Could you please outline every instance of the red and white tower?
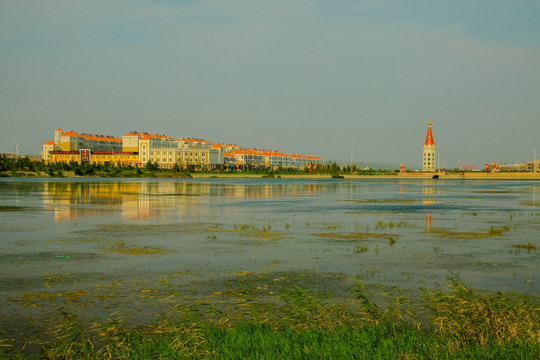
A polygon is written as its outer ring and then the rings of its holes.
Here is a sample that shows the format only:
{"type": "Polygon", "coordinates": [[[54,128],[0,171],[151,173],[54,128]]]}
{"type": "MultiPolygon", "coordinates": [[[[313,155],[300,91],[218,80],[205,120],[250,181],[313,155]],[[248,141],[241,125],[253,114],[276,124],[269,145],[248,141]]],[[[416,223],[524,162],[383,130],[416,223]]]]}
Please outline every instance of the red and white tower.
{"type": "Polygon", "coordinates": [[[432,123],[431,124],[431,120],[428,124],[428,129],[425,141],[423,147],[423,166],[422,170],[427,172],[436,171],[435,160],[436,162],[436,145],[434,141],[431,127],[432,123]]]}

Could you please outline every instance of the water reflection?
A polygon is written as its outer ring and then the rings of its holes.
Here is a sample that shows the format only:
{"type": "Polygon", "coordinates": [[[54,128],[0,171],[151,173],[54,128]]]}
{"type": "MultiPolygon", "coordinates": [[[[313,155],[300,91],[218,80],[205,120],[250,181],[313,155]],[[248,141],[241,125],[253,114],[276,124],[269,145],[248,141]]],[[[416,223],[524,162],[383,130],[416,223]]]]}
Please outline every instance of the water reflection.
{"type": "Polygon", "coordinates": [[[425,215],[426,221],[426,230],[429,232],[431,228],[431,224],[432,216],[431,214],[427,214],[425,215]]]}
{"type": "Polygon", "coordinates": [[[41,191],[44,205],[54,212],[55,220],[61,221],[83,216],[96,216],[103,215],[103,207],[113,210],[121,211],[123,217],[127,219],[146,218],[159,215],[161,210],[176,208],[191,204],[209,203],[209,198],[239,198],[266,199],[280,197],[291,197],[315,195],[335,187],[335,183],[322,185],[313,183],[295,184],[272,183],[264,184],[247,184],[196,182],[81,182],[67,182],[49,182],[41,183],[42,187],[41,191]]]}
{"type": "MultiPolygon", "coordinates": [[[[448,269],[462,271],[467,281],[487,287],[537,291],[537,250],[508,253],[513,245],[538,245],[538,222],[535,193],[540,183],[527,181],[494,182],[490,181],[354,180],[238,179],[153,179],[131,180],[73,179],[42,180],[36,179],[0,180],[1,217],[0,226],[6,259],[15,256],[40,256],[48,251],[53,255],[79,255],[78,262],[62,263],[80,269],[84,264],[90,272],[104,265],[132,270],[152,268],[175,272],[180,264],[193,271],[205,267],[212,271],[233,270],[259,271],[271,264],[277,269],[302,271],[308,269],[356,275],[363,272],[364,266],[376,267],[381,275],[374,280],[395,283],[425,281],[427,275],[444,280],[448,269]],[[164,248],[162,255],[110,257],[102,252],[116,242],[135,248],[164,248]],[[85,262],[85,256],[96,256],[104,262],[98,265],[91,261],[85,262]]],[[[24,274],[27,268],[16,268],[24,274]]]]}
{"type": "Polygon", "coordinates": [[[430,205],[435,204],[435,199],[432,197],[437,194],[438,194],[438,189],[434,188],[435,182],[436,181],[430,180],[426,180],[422,182],[423,185],[422,190],[422,195],[426,195],[430,196],[422,199],[422,204],[425,205],[430,205]]]}

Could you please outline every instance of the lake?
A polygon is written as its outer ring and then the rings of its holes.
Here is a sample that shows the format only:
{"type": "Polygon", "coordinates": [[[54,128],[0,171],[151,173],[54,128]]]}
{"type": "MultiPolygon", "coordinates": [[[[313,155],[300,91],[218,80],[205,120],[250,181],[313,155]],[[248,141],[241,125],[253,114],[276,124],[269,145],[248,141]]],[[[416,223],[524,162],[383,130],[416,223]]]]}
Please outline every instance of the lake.
{"type": "Polygon", "coordinates": [[[360,280],[370,284],[380,284],[414,294],[422,289],[445,285],[450,274],[457,274],[467,286],[483,291],[514,291],[531,295],[539,295],[540,199],[540,182],[519,180],[312,179],[95,179],[22,179],[0,178],[0,293],[1,317],[25,316],[29,323],[38,317],[69,307],[97,316],[106,316],[115,311],[133,311],[144,317],[151,316],[173,301],[201,303],[230,288],[231,282],[249,278],[251,286],[263,289],[282,280],[345,298],[350,289],[345,284],[360,280]]]}

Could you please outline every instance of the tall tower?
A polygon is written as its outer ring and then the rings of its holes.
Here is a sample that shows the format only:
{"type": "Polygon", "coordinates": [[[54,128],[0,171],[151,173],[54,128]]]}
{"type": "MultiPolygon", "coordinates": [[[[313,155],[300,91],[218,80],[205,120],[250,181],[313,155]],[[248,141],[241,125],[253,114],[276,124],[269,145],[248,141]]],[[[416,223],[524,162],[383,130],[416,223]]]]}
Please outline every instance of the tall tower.
{"type": "Polygon", "coordinates": [[[423,166],[422,171],[428,172],[432,171],[436,171],[435,160],[436,162],[436,145],[434,141],[431,127],[432,123],[431,124],[431,120],[428,124],[428,129],[425,141],[423,147],[423,166]]]}
{"type": "Polygon", "coordinates": [[[61,145],[61,137],[63,134],[63,130],[60,128],[59,128],[55,130],[54,135],[54,145],[59,149],[61,145]]]}

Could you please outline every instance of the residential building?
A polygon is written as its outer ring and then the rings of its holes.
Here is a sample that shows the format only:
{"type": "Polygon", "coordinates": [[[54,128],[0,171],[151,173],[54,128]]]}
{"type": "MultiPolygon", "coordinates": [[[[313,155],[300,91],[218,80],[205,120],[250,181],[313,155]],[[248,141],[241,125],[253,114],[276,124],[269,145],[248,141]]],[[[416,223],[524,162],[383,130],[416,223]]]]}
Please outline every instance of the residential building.
{"type": "Polygon", "coordinates": [[[122,140],[114,136],[82,133],[77,133],[72,130],[64,131],[59,127],[54,133],[54,141],[49,141],[44,144],[41,156],[45,162],[75,162],[79,163],[83,162],[94,163],[112,163],[116,165],[123,164],[127,164],[133,161],[133,154],[122,153],[122,140]],[[92,160],[92,154],[102,153],[92,160]],[[115,156],[110,155],[115,154],[115,156]]]}
{"type": "Polygon", "coordinates": [[[162,168],[171,168],[177,165],[183,169],[196,170],[206,170],[237,167],[264,168],[275,169],[279,167],[286,168],[307,169],[318,164],[323,164],[325,160],[318,157],[293,154],[289,155],[281,152],[257,149],[248,149],[232,144],[213,144],[206,140],[195,138],[183,138],[176,140],[166,135],[135,131],[131,131],[123,135],[122,139],[112,136],[100,135],[80,134],[70,130],[66,132],[59,128],[54,133],[54,141],[48,141],[43,146],[42,159],[47,163],[70,162],[96,164],[110,164],[116,166],[126,166],[143,167],[150,163],[162,168]]]}
{"type": "Polygon", "coordinates": [[[251,168],[257,168],[264,167],[270,169],[284,168],[289,169],[300,169],[305,170],[313,166],[314,169],[317,165],[324,164],[324,159],[314,156],[306,156],[294,154],[287,154],[277,151],[272,151],[257,149],[236,149],[225,154],[224,161],[226,165],[238,167],[248,166],[251,168]]]}
{"type": "Polygon", "coordinates": [[[210,169],[210,152],[212,145],[210,142],[202,139],[192,138],[182,138],[177,141],[178,159],[179,166],[184,169],[190,169],[203,170],[210,169]]]}
{"type": "Polygon", "coordinates": [[[149,162],[155,164],[160,168],[172,168],[177,162],[178,157],[177,150],[177,141],[171,137],[164,135],[152,134],[144,133],[138,140],[140,166],[145,166],[149,162]]]}
{"type": "Polygon", "coordinates": [[[536,172],[540,173],[540,159],[536,159],[533,161],[529,161],[526,163],[527,169],[527,171],[532,172],[536,172]]]}

